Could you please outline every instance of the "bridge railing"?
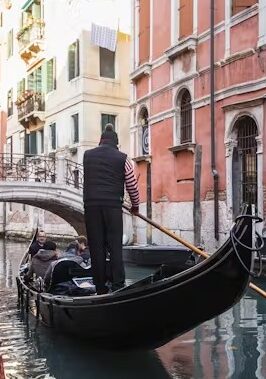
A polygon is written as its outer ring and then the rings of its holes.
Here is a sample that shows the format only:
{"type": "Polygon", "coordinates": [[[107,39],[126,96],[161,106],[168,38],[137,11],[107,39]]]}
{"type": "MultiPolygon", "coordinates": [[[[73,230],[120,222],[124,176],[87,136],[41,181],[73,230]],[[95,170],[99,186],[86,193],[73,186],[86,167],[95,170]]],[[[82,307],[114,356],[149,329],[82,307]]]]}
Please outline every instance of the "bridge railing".
{"type": "Polygon", "coordinates": [[[56,163],[54,158],[47,156],[41,156],[25,154],[0,154],[0,180],[9,181],[24,181],[39,182],[43,182],[56,183],[56,163]]]}
{"type": "Polygon", "coordinates": [[[65,180],[66,184],[72,186],[77,189],[82,189],[83,187],[83,165],[77,163],[66,158],[65,163],[65,180]]]}
{"type": "Polygon", "coordinates": [[[7,181],[19,181],[36,182],[55,183],[70,186],[79,189],[83,189],[83,167],[82,165],[68,159],[63,156],[53,157],[42,155],[16,154],[0,154],[0,180],[7,181]]]}

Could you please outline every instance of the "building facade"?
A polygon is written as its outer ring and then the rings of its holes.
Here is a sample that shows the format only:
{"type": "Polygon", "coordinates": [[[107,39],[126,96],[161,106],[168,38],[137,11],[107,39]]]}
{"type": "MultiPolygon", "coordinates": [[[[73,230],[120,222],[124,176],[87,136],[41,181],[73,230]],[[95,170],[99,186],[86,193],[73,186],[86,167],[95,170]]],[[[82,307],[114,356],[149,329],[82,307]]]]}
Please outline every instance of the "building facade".
{"type": "MultiPolygon", "coordinates": [[[[1,26],[2,44],[1,48],[2,62],[1,71],[2,83],[0,91],[2,109],[6,116],[6,139],[5,152],[14,154],[45,155],[55,157],[64,155],[74,162],[82,163],[84,150],[98,145],[102,131],[108,122],[113,123],[118,134],[121,150],[129,152],[129,125],[130,121],[129,100],[129,77],[130,41],[128,30],[124,30],[120,23],[118,32],[118,7],[115,8],[116,0],[99,1],[37,0],[13,1],[1,1],[1,26]],[[91,36],[92,22],[97,26],[104,26],[117,31],[115,51],[101,47],[93,41],[91,36]],[[107,18],[102,14],[103,4],[107,13],[107,18]]],[[[46,211],[37,211],[25,205],[8,204],[7,209],[7,232],[11,233],[28,228],[27,223],[34,223],[33,214],[38,213],[48,233],[72,235],[74,230],[57,217],[46,211]]]]}
{"type": "MultiPolygon", "coordinates": [[[[222,243],[226,237],[231,224],[244,202],[251,202],[260,216],[264,218],[266,211],[266,179],[264,150],[266,119],[266,0],[224,0],[214,1],[214,28],[210,27],[211,1],[203,0],[134,0],[132,5],[134,33],[133,61],[130,75],[133,85],[131,100],[131,152],[135,159],[138,172],[143,211],[181,236],[211,250],[222,243]],[[214,67],[214,140],[212,140],[211,121],[211,67],[214,67]],[[214,176],[218,185],[218,219],[214,220],[214,201],[215,191],[214,176]],[[214,36],[214,59],[211,59],[211,29],[214,36]],[[218,233],[215,236],[215,224],[218,220],[218,233]]],[[[137,223],[139,241],[170,243],[169,239],[154,231],[150,231],[141,223],[137,223]]]]}

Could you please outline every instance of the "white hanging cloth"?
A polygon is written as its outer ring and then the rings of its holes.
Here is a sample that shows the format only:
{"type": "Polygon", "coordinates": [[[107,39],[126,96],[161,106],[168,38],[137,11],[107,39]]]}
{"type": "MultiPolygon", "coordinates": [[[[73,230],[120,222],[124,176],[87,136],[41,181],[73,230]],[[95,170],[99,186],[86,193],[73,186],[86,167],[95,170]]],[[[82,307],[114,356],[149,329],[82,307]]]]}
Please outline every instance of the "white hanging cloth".
{"type": "Polygon", "coordinates": [[[117,30],[109,28],[109,27],[99,25],[92,23],[91,34],[91,43],[97,46],[108,49],[109,50],[114,52],[116,50],[117,36],[117,30]]]}

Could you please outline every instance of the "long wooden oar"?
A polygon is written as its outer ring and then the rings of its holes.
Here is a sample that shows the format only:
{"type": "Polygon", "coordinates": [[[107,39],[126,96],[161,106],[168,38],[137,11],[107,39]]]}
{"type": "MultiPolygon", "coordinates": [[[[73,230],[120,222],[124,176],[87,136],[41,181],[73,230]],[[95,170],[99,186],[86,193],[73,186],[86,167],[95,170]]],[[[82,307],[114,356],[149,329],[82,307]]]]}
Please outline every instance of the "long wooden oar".
{"type": "MultiPolygon", "coordinates": [[[[134,215],[140,218],[161,231],[172,238],[179,242],[194,252],[201,256],[207,259],[210,255],[206,252],[201,250],[192,244],[187,241],[184,240],[168,229],[160,225],[154,221],[139,213],[135,213],[134,215]]],[[[265,291],[259,287],[254,284],[250,282],[249,287],[258,293],[262,296],[266,298],[266,291],[265,291]]],[[[128,205],[123,205],[123,208],[130,212],[130,207],[126,206],[128,205]]]]}

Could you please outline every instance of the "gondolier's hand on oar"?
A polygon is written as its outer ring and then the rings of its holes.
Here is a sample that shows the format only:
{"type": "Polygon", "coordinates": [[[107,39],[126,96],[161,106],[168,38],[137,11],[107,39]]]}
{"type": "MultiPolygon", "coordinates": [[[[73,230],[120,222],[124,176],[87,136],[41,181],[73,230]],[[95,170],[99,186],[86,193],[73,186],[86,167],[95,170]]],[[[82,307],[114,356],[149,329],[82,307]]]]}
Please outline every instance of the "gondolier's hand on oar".
{"type": "Polygon", "coordinates": [[[129,211],[130,211],[131,214],[135,215],[139,214],[139,207],[137,206],[132,206],[129,211]]]}

